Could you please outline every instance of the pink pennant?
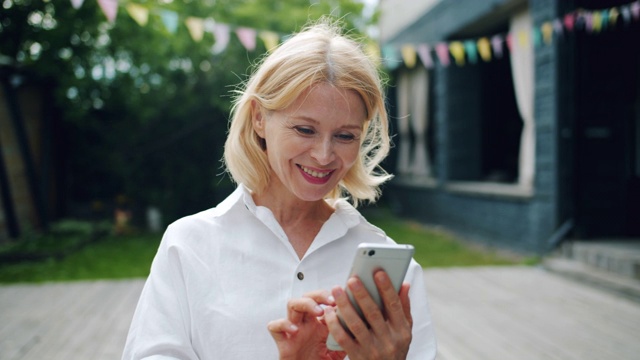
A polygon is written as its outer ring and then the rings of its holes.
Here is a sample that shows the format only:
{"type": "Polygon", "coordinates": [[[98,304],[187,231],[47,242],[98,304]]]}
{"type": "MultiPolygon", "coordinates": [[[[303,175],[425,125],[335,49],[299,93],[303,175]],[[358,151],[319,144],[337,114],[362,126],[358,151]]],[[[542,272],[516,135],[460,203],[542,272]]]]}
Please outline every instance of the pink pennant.
{"type": "Polygon", "coordinates": [[[555,19],[553,23],[553,26],[554,32],[557,36],[561,36],[560,37],[564,35],[564,29],[561,21],[559,20],[561,19],[555,19]]]}
{"type": "Polygon", "coordinates": [[[84,0],[71,0],[71,3],[74,9],[79,9],[83,4],[84,0]]]}
{"type": "Polygon", "coordinates": [[[446,67],[450,64],[449,51],[449,46],[445,43],[438,43],[436,46],[436,53],[439,59],[441,64],[446,67]]]}
{"type": "Polygon", "coordinates": [[[429,45],[427,44],[419,44],[416,50],[420,59],[422,63],[425,68],[429,69],[433,67],[434,65],[433,60],[431,56],[431,49],[429,45]]]}
{"type": "Polygon", "coordinates": [[[236,29],[236,34],[246,50],[251,51],[255,50],[256,44],[256,30],[249,28],[241,27],[236,29]]]}
{"type": "Polygon", "coordinates": [[[571,13],[565,15],[563,20],[564,24],[564,25],[568,31],[573,31],[575,23],[575,14],[571,13]]]}
{"type": "Polygon", "coordinates": [[[116,0],[98,0],[98,3],[100,7],[105,15],[108,21],[113,23],[115,20],[117,15],[118,5],[118,1],[116,0]]]}
{"type": "Polygon", "coordinates": [[[632,4],[631,3],[630,9],[633,15],[633,17],[636,21],[640,19],[640,1],[637,1],[632,4]]]}
{"type": "Polygon", "coordinates": [[[502,58],[503,54],[503,40],[501,36],[499,35],[494,35],[491,39],[491,45],[496,58],[502,58]]]}
{"type": "Polygon", "coordinates": [[[230,30],[228,25],[224,24],[215,24],[214,32],[215,42],[214,46],[212,48],[212,54],[218,54],[224,51],[228,44],[230,36],[229,35],[230,30]]]}
{"type": "Polygon", "coordinates": [[[511,33],[510,33],[506,35],[505,40],[505,41],[510,52],[514,51],[513,50],[513,37],[511,33]]]}

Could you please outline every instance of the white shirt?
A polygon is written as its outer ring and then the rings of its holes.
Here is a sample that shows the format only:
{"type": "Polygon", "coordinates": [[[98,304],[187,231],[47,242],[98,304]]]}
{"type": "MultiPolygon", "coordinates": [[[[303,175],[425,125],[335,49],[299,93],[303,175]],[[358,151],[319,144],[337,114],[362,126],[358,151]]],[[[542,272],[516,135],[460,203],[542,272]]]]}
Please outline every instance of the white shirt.
{"type": "MultiPolygon", "coordinates": [[[[242,185],[216,207],[176,221],[167,228],[152,265],[150,274],[143,290],[133,318],[122,359],[278,359],[278,350],[267,328],[268,322],[286,317],[286,302],[312,290],[329,289],[337,285],[344,286],[358,244],[364,242],[393,243],[380,229],[370,224],[347,201],[339,200],[334,205],[335,211],[323,226],[303,258],[299,259],[282,228],[268,208],[256,205],[247,189],[242,185]]],[[[413,260],[405,280],[411,283],[410,297],[413,322],[413,337],[408,359],[434,359],[436,352],[435,338],[427,301],[422,268],[413,260]]]]}

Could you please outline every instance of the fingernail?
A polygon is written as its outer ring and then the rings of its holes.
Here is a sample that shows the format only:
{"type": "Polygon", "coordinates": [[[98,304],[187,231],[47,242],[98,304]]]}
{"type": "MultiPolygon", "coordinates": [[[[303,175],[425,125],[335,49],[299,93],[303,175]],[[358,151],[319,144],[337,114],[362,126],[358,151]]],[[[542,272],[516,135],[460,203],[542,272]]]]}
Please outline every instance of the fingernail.
{"type": "Polygon", "coordinates": [[[289,327],[291,331],[298,331],[298,327],[296,325],[292,324],[289,327]]]}
{"type": "Polygon", "coordinates": [[[318,314],[322,314],[324,312],[321,306],[317,305],[314,307],[314,311],[318,314]]]}
{"type": "Polygon", "coordinates": [[[329,296],[328,299],[327,299],[330,304],[335,304],[335,298],[333,296],[329,296]]]}

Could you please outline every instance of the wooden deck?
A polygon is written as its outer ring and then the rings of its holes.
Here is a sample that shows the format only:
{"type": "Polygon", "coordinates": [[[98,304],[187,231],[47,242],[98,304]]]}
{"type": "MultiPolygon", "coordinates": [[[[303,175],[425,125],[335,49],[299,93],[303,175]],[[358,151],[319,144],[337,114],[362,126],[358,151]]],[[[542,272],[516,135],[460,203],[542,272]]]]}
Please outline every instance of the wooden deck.
{"type": "MultiPolygon", "coordinates": [[[[535,267],[488,267],[476,268],[428,269],[425,273],[438,339],[440,360],[570,359],[640,359],[640,304],[558,276],[535,267]]],[[[4,286],[0,286],[0,360],[50,359],[81,360],[119,359],[134,307],[143,284],[143,280],[129,280],[4,286]]]]}

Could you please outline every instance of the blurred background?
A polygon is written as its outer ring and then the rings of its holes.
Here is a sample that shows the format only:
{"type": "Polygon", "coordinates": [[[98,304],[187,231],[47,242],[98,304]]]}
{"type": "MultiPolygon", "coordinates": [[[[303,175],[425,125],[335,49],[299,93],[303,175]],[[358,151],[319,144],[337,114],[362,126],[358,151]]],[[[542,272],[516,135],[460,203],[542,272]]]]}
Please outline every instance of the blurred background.
{"type": "MultiPolygon", "coordinates": [[[[214,206],[234,188],[220,161],[234,91],[264,54],[309,21],[325,16],[341,20],[347,31],[362,38],[366,51],[380,59],[380,71],[385,75],[395,147],[383,166],[397,176],[386,187],[378,208],[403,218],[441,227],[477,244],[541,257],[573,240],[637,241],[640,235],[640,48],[640,2],[624,0],[489,0],[483,1],[335,0],[243,1],[221,0],[63,0],[57,1],[1,0],[0,19],[0,244],[14,245],[39,234],[68,233],[72,230],[100,233],[160,232],[175,219],[214,206]]],[[[44,240],[34,249],[59,240],[44,240]]]]}
{"type": "Polygon", "coordinates": [[[640,342],[640,126],[640,0],[0,0],[0,284],[0,359],[119,359],[134,307],[165,227],[178,218],[217,205],[234,187],[220,162],[234,90],[246,80],[254,65],[274,47],[308,22],[324,16],[342,21],[346,31],[361,38],[365,50],[377,59],[385,80],[394,146],[383,166],[396,177],[384,187],[381,201],[361,208],[368,219],[397,241],[415,245],[415,259],[423,266],[439,345],[439,359],[638,359],[640,342]]]}

